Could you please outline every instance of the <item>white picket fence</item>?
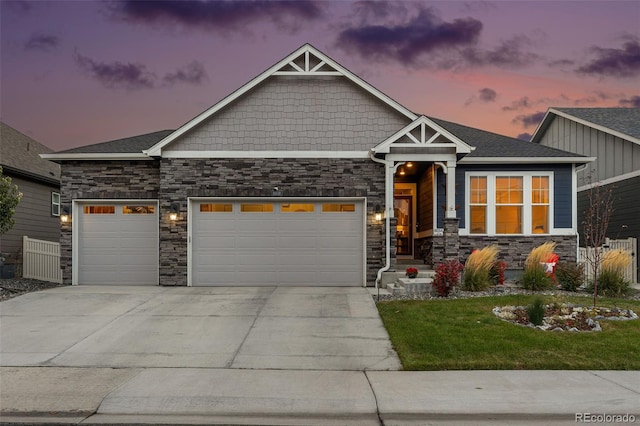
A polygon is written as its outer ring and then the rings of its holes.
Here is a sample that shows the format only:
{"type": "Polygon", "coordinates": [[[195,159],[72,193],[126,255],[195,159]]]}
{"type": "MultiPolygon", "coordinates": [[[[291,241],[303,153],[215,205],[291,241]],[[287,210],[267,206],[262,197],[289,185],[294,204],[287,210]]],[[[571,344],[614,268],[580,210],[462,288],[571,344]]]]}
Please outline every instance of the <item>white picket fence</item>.
{"type": "MultiPolygon", "coordinates": [[[[608,251],[619,249],[627,250],[632,253],[632,264],[625,270],[624,278],[631,283],[638,283],[637,270],[638,261],[637,256],[637,238],[630,238],[619,240],[612,240],[607,237],[605,244],[601,248],[602,252],[601,256],[608,251]]],[[[588,250],[594,250],[591,248],[580,247],[578,253],[578,263],[582,263],[585,264],[585,276],[587,280],[591,280],[593,277],[593,272],[591,267],[587,264],[588,258],[588,250]]]]}
{"type": "Polygon", "coordinates": [[[28,238],[24,235],[23,240],[23,277],[58,283],[62,283],[62,271],[60,268],[60,243],[28,238]]]}

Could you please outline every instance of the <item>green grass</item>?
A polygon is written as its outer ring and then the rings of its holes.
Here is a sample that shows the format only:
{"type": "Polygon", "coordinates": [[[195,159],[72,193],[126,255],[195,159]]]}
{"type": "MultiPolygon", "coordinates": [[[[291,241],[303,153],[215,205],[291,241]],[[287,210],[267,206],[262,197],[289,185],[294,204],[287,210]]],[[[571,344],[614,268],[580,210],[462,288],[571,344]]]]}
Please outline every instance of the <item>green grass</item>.
{"type": "MultiPolygon", "coordinates": [[[[640,370],[640,319],[629,321],[600,321],[602,332],[550,332],[519,326],[499,319],[493,315],[492,309],[496,306],[531,304],[536,296],[518,295],[452,300],[410,301],[379,302],[377,306],[384,324],[405,370],[460,370],[483,369],[551,369],[640,370]]],[[[598,307],[608,307],[617,306],[640,314],[640,302],[628,300],[599,298],[598,307]]],[[[543,298],[545,303],[568,302],[590,306],[593,300],[587,297],[564,297],[560,300],[551,296],[543,298]]]]}

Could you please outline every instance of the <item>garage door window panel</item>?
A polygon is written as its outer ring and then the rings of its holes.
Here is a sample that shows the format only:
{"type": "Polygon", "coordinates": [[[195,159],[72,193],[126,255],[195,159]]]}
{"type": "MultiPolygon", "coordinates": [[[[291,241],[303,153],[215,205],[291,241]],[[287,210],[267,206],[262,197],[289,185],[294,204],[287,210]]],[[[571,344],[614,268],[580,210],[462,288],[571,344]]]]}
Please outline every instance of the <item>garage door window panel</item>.
{"type": "Polygon", "coordinates": [[[312,204],[291,204],[283,203],[281,206],[281,211],[285,213],[307,213],[315,211],[315,206],[312,204]]]}
{"type": "Polygon", "coordinates": [[[352,213],[356,211],[355,204],[350,203],[346,204],[328,203],[324,203],[322,206],[322,211],[324,212],[331,213],[352,212],[352,213]]]}
{"type": "Polygon", "coordinates": [[[266,204],[241,204],[241,212],[246,213],[272,213],[274,210],[274,204],[264,203],[266,204]]]}
{"type": "Polygon", "coordinates": [[[154,214],[155,212],[155,206],[145,205],[126,205],[122,207],[122,213],[125,214],[154,214]]]}
{"type": "Polygon", "coordinates": [[[233,212],[233,205],[228,203],[208,203],[204,204],[200,204],[200,212],[205,213],[226,213],[233,212]]]}
{"type": "Polygon", "coordinates": [[[115,214],[115,206],[93,205],[86,205],[88,206],[84,206],[83,210],[84,214],[92,215],[93,214],[115,214]]]}

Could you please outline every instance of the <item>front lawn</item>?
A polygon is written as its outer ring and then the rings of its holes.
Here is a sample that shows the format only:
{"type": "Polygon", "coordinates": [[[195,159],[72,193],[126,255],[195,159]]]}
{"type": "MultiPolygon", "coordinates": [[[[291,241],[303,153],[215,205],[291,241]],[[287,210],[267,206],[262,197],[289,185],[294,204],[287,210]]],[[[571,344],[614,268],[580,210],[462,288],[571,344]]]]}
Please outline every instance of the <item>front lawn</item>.
{"type": "MultiPolygon", "coordinates": [[[[516,325],[499,319],[491,311],[496,306],[531,304],[537,296],[521,295],[418,301],[399,301],[381,302],[377,304],[382,319],[405,370],[529,369],[640,370],[640,319],[628,321],[614,321],[600,320],[602,332],[559,332],[543,331],[516,325]]],[[[599,298],[598,307],[619,307],[640,313],[640,301],[599,298]]],[[[560,299],[550,296],[544,298],[545,303],[566,302],[591,306],[592,299],[585,297],[564,297],[560,299]]]]}

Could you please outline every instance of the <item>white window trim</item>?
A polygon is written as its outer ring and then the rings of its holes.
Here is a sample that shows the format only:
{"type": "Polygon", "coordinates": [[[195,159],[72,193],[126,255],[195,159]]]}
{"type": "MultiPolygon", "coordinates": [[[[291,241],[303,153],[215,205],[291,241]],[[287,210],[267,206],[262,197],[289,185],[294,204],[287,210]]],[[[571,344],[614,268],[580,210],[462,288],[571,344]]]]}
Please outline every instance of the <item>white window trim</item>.
{"type": "Polygon", "coordinates": [[[59,217],[61,213],[61,202],[60,193],[56,192],[51,192],[51,215],[55,217],[59,217]],[[57,203],[54,202],[54,195],[57,195],[58,199],[57,203]],[[57,213],[55,212],[54,211],[54,206],[57,206],[57,213]]]}
{"type": "Polygon", "coordinates": [[[509,171],[501,172],[470,171],[465,173],[465,227],[459,230],[459,235],[472,236],[541,236],[558,234],[554,226],[554,173],[547,171],[509,171]],[[497,234],[495,231],[495,178],[504,176],[523,177],[523,197],[522,234],[497,234]],[[534,176],[549,177],[549,204],[548,233],[533,233],[531,221],[532,219],[532,187],[531,183],[534,176]],[[470,185],[471,177],[487,177],[487,210],[486,214],[487,226],[487,233],[483,234],[471,234],[469,229],[470,225],[470,206],[471,196],[470,185]]]}

